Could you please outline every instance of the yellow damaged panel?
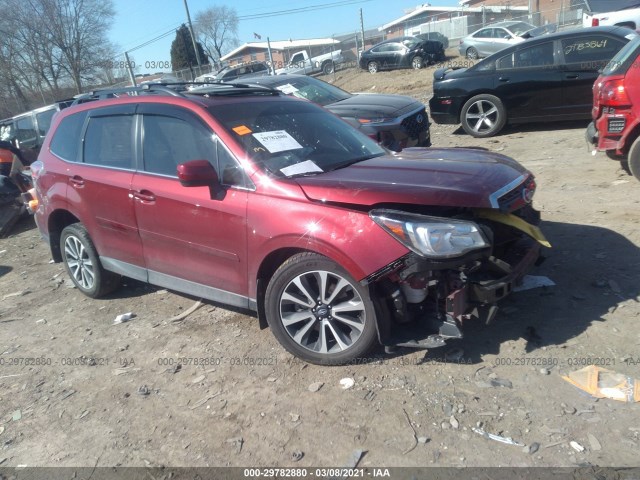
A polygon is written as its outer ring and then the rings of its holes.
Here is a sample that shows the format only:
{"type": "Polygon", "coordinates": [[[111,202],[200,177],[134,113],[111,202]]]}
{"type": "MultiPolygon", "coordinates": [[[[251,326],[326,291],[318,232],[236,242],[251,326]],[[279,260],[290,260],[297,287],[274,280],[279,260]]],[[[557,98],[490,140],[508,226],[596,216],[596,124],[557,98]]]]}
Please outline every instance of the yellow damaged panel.
{"type": "Polygon", "coordinates": [[[503,213],[492,209],[479,209],[474,211],[477,217],[484,218],[513,227],[525,233],[534,239],[542,245],[551,249],[551,245],[538,227],[530,224],[524,220],[512,214],[503,213]]]}

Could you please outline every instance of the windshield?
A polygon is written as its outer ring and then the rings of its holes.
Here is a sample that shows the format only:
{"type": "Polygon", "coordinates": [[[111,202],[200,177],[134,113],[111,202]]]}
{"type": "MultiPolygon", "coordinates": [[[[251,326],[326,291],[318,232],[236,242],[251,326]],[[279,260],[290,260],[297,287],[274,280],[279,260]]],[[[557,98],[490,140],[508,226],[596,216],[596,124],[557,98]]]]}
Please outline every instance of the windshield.
{"type": "Polygon", "coordinates": [[[313,175],[343,167],[364,160],[383,155],[387,153],[378,144],[340,119],[312,103],[281,99],[281,101],[244,102],[210,107],[209,111],[228,131],[243,148],[247,156],[266,172],[279,177],[290,177],[302,175],[313,175]]]}
{"type": "Polygon", "coordinates": [[[322,106],[328,105],[351,97],[352,95],[341,89],[325,82],[309,77],[303,78],[290,78],[286,83],[276,86],[277,89],[288,95],[291,95],[311,101],[322,106]]]}
{"type": "Polygon", "coordinates": [[[628,42],[605,66],[602,71],[602,75],[606,76],[619,73],[624,73],[630,64],[636,57],[636,52],[637,48],[640,44],[640,37],[635,37],[632,41],[628,42]]]}
{"type": "Polygon", "coordinates": [[[406,46],[407,48],[412,49],[421,43],[419,40],[413,39],[406,39],[402,41],[402,44],[406,46]]]}
{"type": "Polygon", "coordinates": [[[507,29],[517,36],[521,35],[526,32],[532,29],[537,28],[533,25],[529,24],[525,22],[519,22],[517,23],[506,27],[507,29]]]}

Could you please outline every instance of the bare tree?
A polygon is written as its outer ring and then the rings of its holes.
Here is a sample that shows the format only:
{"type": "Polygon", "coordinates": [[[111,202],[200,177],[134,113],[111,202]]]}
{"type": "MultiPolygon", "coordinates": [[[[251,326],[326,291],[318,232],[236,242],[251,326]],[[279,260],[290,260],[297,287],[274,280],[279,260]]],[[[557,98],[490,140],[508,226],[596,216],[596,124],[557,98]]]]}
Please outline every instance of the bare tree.
{"type": "Polygon", "coordinates": [[[104,46],[108,44],[107,33],[114,16],[114,9],[112,0],[30,0],[42,6],[42,11],[45,21],[44,26],[53,44],[60,52],[61,67],[71,78],[78,93],[82,90],[83,81],[92,78],[96,71],[105,59],[105,54],[104,46]]]}
{"type": "Polygon", "coordinates": [[[212,63],[218,63],[223,55],[238,45],[238,39],[237,35],[238,27],[238,18],[236,10],[232,7],[222,6],[213,6],[197,14],[195,20],[195,28],[199,39],[212,63]]]}

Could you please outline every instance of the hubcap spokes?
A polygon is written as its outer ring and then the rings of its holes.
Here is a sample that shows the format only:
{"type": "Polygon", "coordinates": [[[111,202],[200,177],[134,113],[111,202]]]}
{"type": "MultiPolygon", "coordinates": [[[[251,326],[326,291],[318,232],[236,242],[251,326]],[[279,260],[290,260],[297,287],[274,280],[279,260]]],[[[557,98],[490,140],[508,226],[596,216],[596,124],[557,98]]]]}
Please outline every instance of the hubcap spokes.
{"type": "Polygon", "coordinates": [[[480,100],[471,105],[466,114],[467,123],[471,126],[472,130],[479,133],[488,131],[493,128],[498,118],[498,109],[494,104],[485,100],[480,100]]]}
{"type": "Polygon", "coordinates": [[[286,286],[280,300],[280,315],[282,323],[287,332],[296,343],[309,350],[323,354],[340,352],[351,348],[361,335],[365,325],[366,317],[365,307],[362,299],[351,283],[339,275],[325,271],[312,271],[297,276],[286,286]]]}
{"type": "Polygon", "coordinates": [[[89,289],[93,287],[94,281],[94,267],[86,249],[80,240],[74,236],[68,236],[65,241],[64,248],[66,261],[74,280],[84,289],[89,289]]]}

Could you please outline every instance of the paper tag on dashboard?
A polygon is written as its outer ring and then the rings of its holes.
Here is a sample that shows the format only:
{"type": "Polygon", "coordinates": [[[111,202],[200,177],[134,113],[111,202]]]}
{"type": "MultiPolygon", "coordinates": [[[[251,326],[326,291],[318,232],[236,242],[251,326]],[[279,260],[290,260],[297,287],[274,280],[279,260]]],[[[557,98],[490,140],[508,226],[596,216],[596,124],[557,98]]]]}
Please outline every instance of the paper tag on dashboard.
{"type": "Polygon", "coordinates": [[[306,160],[306,161],[280,169],[280,172],[286,176],[290,176],[304,174],[308,173],[323,172],[323,170],[311,160],[306,160]]]}
{"type": "Polygon", "coordinates": [[[253,137],[257,139],[270,153],[275,153],[283,151],[299,149],[303,148],[289,133],[283,130],[276,131],[253,133],[253,137]]]}

